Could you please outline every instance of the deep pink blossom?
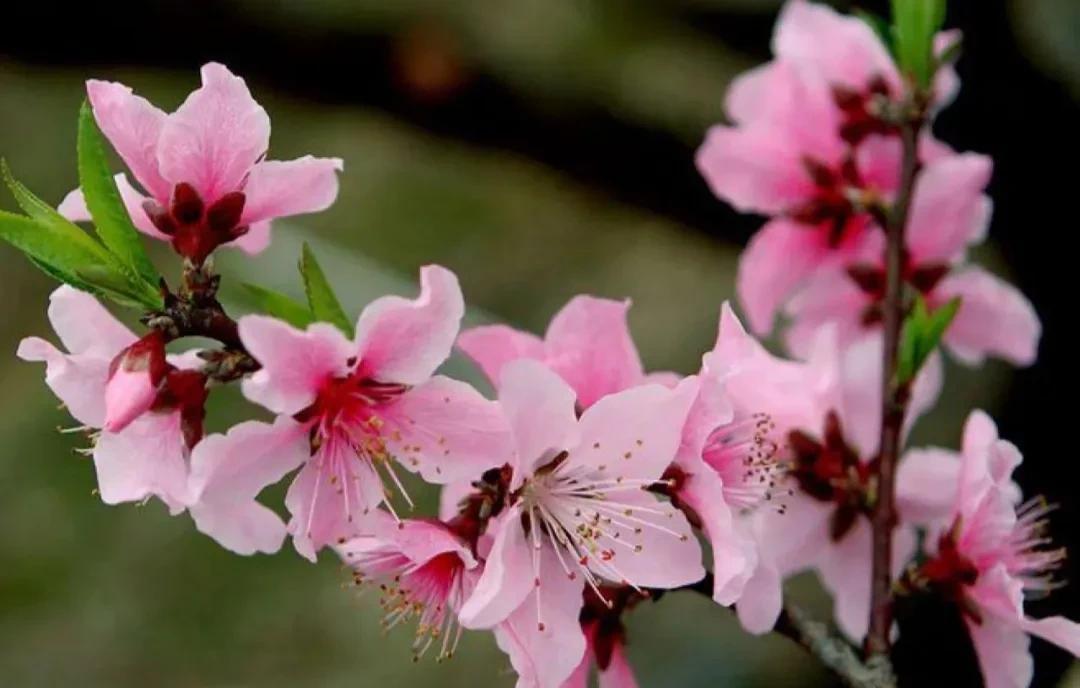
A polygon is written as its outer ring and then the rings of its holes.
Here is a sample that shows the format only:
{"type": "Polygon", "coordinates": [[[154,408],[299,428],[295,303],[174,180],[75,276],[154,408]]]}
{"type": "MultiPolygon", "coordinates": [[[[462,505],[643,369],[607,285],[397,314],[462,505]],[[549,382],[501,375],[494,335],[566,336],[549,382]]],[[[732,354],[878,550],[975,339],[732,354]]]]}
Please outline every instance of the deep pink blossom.
{"type": "Polygon", "coordinates": [[[491,325],[476,327],[462,332],[457,344],[462,351],[478,364],[493,384],[498,382],[502,368],[511,361],[521,359],[539,360],[560,375],[574,390],[581,408],[587,408],[604,396],[649,382],[671,385],[678,377],[671,373],[645,374],[639,355],[628,328],[627,317],[630,300],[617,301],[579,294],[570,301],[553,317],[543,340],[530,333],[517,330],[505,325],[491,325]]]}
{"type": "MultiPolygon", "coordinates": [[[[951,520],[942,530],[931,558],[919,568],[917,578],[958,605],[972,638],[986,684],[990,688],[1023,688],[1030,683],[1033,671],[1028,635],[1038,636],[1080,657],[1080,624],[1059,616],[1035,620],[1024,615],[1023,602],[1026,594],[1043,595],[1057,586],[1052,576],[1064,558],[1064,550],[1047,548],[1047,514],[1054,508],[1039,497],[1022,503],[1019,488],[1012,480],[1012,474],[1023,458],[1014,445],[998,438],[996,426],[984,412],[972,412],[965,427],[958,487],[954,487],[951,520]]],[[[958,461],[954,453],[943,450],[922,450],[937,463],[958,461]]]]}
{"type": "Polygon", "coordinates": [[[573,673],[585,652],[586,642],[578,619],[585,585],[598,594],[604,582],[640,587],[676,587],[702,578],[701,551],[685,518],[676,508],[646,490],[660,481],[674,457],[680,441],[680,431],[696,391],[697,379],[688,378],[674,390],[650,384],[603,397],[577,417],[574,392],[559,376],[537,361],[522,360],[505,366],[499,385],[501,405],[512,429],[516,448],[508,505],[488,526],[494,540],[475,590],[462,608],[461,619],[467,627],[488,628],[497,626],[496,637],[519,674],[519,685],[557,687],[573,673]]]}
{"type": "MultiPolygon", "coordinates": [[[[906,250],[902,276],[908,290],[922,295],[931,310],[940,307],[955,297],[961,297],[961,308],[943,340],[954,356],[967,363],[977,363],[990,354],[1020,365],[1029,365],[1035,360],[1042,327],[1032,305],[1016,288],[980,268],[964,263],[968,248],[985,240],[991,214],[991,201],[983,192],[990,178],[991,162],[985,155],[967,154],[945,156],[926,166],[916,180],[906,236],[906,250]]],[[[872,332],[880,332],[885,285],[884,238],[876,234],[862,255],[852,257],[838,269],[819,272],[790,303],[787,310],[793,321],[785,336],[790,350],[804,355],[814,334],[824,323],[834,323],[844,344],[872,332]]]]}
{"type": "Polygon", "coordinates": [[[53,291],[48,311],[50,321],[68,353],[37,337],[25,338],[19,345],[18,356],[25,360],[46,362],[46,382],[71,414],[94,437],[93,456],[100,496],[105,503],[140,502],[152,496],[161,499],[175,516],[192,503],[188,487],[188,459],[191,448],[201,438],[205,380],[200,372],[189,369],[198,359],[177,356],[168,361],[148,362],[165,354],[155,335],[139,340],[92,296],[65,285],[53,291]],[[145,365],[158,369],[152,379],[149,372],[117,372],[145,365]]]}
{"type": "MultiPolygon", "coordinates": [[[[247,252],[259,252],[269,243],[269,222],[275,218],[325,210],[335,199],[338,191],[337,172],[343,168],[341,159],[305,157],[289,161],[265,161],[270,137],[270,120],[264,109],[253,99],[243,79],[234,75],[222,64],[208,63],[201,70],[202,86],[192,93],[176,111],[168,115],[120,83],[88,80],[87,93],[97,123],[144,191],[136,190],[121,173],[115,180],[135,226],[152,237],[170,241],[178,252],[200,264],[218,245],[233,242],[247,252]]],[[[81,191],[76,189],[64,201],[58,210],[72,220],[90,219],[81,191]]]]}
{"type": "MultiPolygon", "coordinates": [[[[726,96],[726,109],[732,125],[714,125],[698,152],[696,164],[715,194],[741,211],[773,216],[754,237],[741,258],[736,285],[753,330],[760,334],[771,330],[775,312],[816,271],[859,254],[874,231],[872,217],[862,209],[870,202],[895,194],[900,146],[866,143],[884,139],[896,140],[895,129],[878,113],[879,101],[899,100],[903,92],[902,79],[886,47],[867,23],[855,17],[841,15],[827,6],[790,0],[780,14],[773,38],[774,61],[738,76],[726,96]]],[[[937,104],[947,102],[956,86],[955,74],[948,68],[940,70],[935,88],[937,104]]],[[[921,147],[921,158],[926,162],[945,152],[927,133],[921,147]]]]}
{"type": "Polygon", "coordinates": [[[384,626],[388,629],[413,619],[418,621],[413,649],[417,658],[426,654],[433,645],[437,647],[437,659],[451,658],[463,631],[457,620],[457,614],[474,580],[478,562],[467,545],[447,524],[432,520],[404,520],[399,523],[382,513],[375,521],[372,534],[355,538],[335,547],[339,555],[354,570],[354,580],[357,585],[376,584],[382,592],[381,604],[384,610],[384,626]]]}
{"type": "MultiPolygon", "coordinates": [[[[393,465],[397,464],[437,484],[475,477],[489,467],[505,464],[510,454],[509,435],[498,408],[465,383],[432,374],[449,356],[465,308],[455,275],[436,265],[421,269],[421,293],[414,301],[391,295],[370,303],[360,315],[352,342],[331,324],[316,323],[301,331],[269,316],[246,316],[239,320],[239,334],[246,348],[263,367],[242,383],[245,396],[280,416],[273,428],[254,421],[214,446],[215,454],[204,458],[215,474],[243,479],[258,489],[301,464],[285,500],[292,517],[288,527],[297,551],[313,561],[319,548],[363,533],[364,518],[387,499],[387,485],[407,498],[393,465]],[[257,455],[261,447],[274,455],[272,470],[257,455]]],[[[218,492],[212,475],[200,484],[200,492],[218,492]]]]}

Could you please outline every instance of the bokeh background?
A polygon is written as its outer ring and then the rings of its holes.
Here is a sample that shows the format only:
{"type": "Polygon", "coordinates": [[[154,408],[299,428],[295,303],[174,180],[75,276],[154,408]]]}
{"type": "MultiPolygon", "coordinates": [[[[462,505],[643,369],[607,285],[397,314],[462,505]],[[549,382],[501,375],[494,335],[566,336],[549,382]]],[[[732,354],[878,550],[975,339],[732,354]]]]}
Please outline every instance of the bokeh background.
{"type": "MultiPolygon", "coordinates": [[[[247,0],[58,3],[42,0],[8,5],[0,16],[0,151],[24,182],[54,202],[75,184],[74,133],[84,78],[120,79],[168,110],[196,85],[199,64],[219,59],[244,76],[273,119],[272,158],[333,154],[346,159],[341,196],[331,211],[277,227],[273,248],[253,261],[225,251],[219,263],[229,285],[248,279],[298,293],[293,266],[301,239],[311,239],[352,312],[387,290],[411,295],[418,265],[436,261],[458,271],[475,321],[498,320],[539,331],[565,301],[578,292],[634,299],[630,322],[648,368],[692,371],[712,341],[720,300],[732,297],[736,255],[760,220],[738,215],[710,195],[691,163],[706,126],[720,119],[724,88],[736,73],[766,59],[777,0],[247,0]]],[[[410,662],[408,629],[381,634],[374,594],[358,595],[332,555],[313,567],[288,548],[274,557],[236,558],[195,532],[187,518],[169,518],[160,504],[106,508],[93,494],[92,465],[71,451],[83,441],[54,431],[69,421],[42,383],[42,370],[11,355],[22,335],[51,334],[43,313],[51,283],[6,246],[0,250],[0,568],[0,686],[512,686],[510,667],[486,634],[466,634],[457,657],[445,664],[410,662]]],[[[982,259],[1014,279],[1035,303],[1046,326],[1040,362],[1015,372],[997,363],[973,372],[952,366],[938,411],[917,430],[916,441],[956,446],[963,418],[973,405],[989,409],[1027,457],[1020,477],[1027,490],[1061,502],[1054,535],[1078,548],[1074,338],[1077,100],[1080,95],[1080,5],[1074,0],[951,0],[949,23],[965,31],[961,98],[939,120],[937,133],[953,145],[994,155],[996,217],[982,259]]],[[[630,621],[630,655],[644,686],[828,686],[828,677],[784,639],[743,635],[730,613],[686,592],[637,609],[630,621]]],[[[905,614],[900,666],[916,685],[965,685],[976,680],[955,617],[914,604],[905,614]]],[[[1080,685],[1065,654],[1036,642],[1037,685],[1080,685]]],[[[829,607],[810,578],[794,581],[791,594],[824,615],[829,607]]],[[[1033,610],[1078,614],[1078,592],[1066,588],[1033,610]]],[[[233,393],[216,397],[217,421],[253,414],[233,393]]],[[[476,380],[474,369],[452,360],[452,372],[476,380]]],[[[238,293],[226,287],[234,311],[244,311],[238,293]]],[[[435,494],[420,489],[422,508],[431,508],[435,494]]]]}

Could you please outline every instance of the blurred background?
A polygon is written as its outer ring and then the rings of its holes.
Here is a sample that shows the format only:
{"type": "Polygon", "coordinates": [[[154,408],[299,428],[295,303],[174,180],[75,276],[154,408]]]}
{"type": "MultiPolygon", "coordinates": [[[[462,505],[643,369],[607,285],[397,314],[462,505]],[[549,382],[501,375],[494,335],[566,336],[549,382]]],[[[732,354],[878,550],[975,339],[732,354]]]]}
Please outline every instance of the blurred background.
{"type": "MultiPolygon", "coordinates": [[[[55,203],[75,184],[75,121],[86,77],[119,79],[168,110],[197,85],[197,66],[218,59],[243,76],[273,119],[272,158],[333,154],[347,160],[340,199],[330,211],[277,227],[272,249],[253,261],[226,250],[218,261],[229,285],[248,279],[300,293],[293,267],[301,238],[311,238],[353,314],[374,295],[391,291],[412,295],[418,265],[436,261],[458,271],[475,321],[500,320],[540,332],[563,302],[579,292],[634,299],[630,322],[648,368],[692,371],[713,340],[719,303],[732,296],[736,254],[761,220],[739,215],[712,197],[692,166],[693,153],[710,123],[720,120],[723,92],[733,75],[768,58],[768,42],[779,1],[763,0],[358,0],[59,3],[42,1],[5,7],[0,33],[0,152],[29,187],[55,203]]],[[[92,465],[72,451],[83,440],[53,430],[70,422],[42,383],[43,370],[10,356],[22,335],[52,335],[43,313],[52,283],[6,246],[1,246],[0,356],[0,686],[416,686],[513,685],[510,667],[486,634],[469,633],[450,663],[410,662],[411,633],[405,627],[383,638],[374,594],[358,595],[331,555],[314,568],[287,547],[276,557],[236,558],[194,531],[187,517],[169,518],[160,504],[106,508],[93,493],[92,465]]],[[[1076,211],[1077,98],[1080,94],[1080,4],[1073,0],[951,0],[949,23],[965,33],[961,96],[936,125],[938,135],[956,147],[994,155],[996,219],[981,259],[1019,284],[1034,302],[1046,327],[1038,365],[1018,372],[994,362],[975,372],[951,366],[948,388],[933,417],[918,428],[915,441],[957,447],[962,421],[973,405],[989,409],[1027,457],[1020,476],[1026,490],[1064,504],[1055,519],[1055,537],[1078,551],[1077,448],[1069,432],[1077,379],[1069,321],[1076,211]]],[[[630,620],[630,656],[644,686],[828,686],[828,677],[783,638],[748,638],[727,611],[686,592],[637,609],[630,620]]],[[[913,604],[904,611],[900,664],[913,685],[977,684],[970,653],[954,616],[913,604]]],[[[1080,685],[1067,655],[1036,641],[1037,685],[1080,685]]],[[[1031,610],[1080,616],[1080,592],[1068,587],[1031,610]]],[[[217,427],[253,412],[228,392],[215,397],[217,427]]],[[[791,595],[825,615],[828,607],[811,579],[794,581],[791,595]]],[[[478,380],[467,363],[452,360],[451,372],[478,380]]],[[[420,508],[432,508],[434,493],[426,491],[420,508]]],[[[884,2],[859,5],[882,13],[884,2]]]]}

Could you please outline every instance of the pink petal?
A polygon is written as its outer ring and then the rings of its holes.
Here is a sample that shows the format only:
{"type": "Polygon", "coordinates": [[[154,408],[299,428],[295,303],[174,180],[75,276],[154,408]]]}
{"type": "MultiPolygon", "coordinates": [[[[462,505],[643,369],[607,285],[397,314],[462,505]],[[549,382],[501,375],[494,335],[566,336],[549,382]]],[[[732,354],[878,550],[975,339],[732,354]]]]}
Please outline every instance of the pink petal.
{"type": "Polygon", "coordinates": [[[580,576],[572,580],[566,576],[552,551],[545,546],[540,555],[540,578],[543,582],[539,589],[532,588],[524,601],[496,630],[496,639],[500,648],[507,652],[519,677],[518,688],[559,688],[575,671],[586,652],[586,640],[579,621],[584,583],[580,576]],[[539,593],[539,604],[535,598],[539,593]]]}
{"type": "Polygon", "coordinates": [[[745,309],[752,330],[761,335],[768,334],[772,329],[776,312],[805,280],[831,259],[832,250],[822,240],[823,233],[816,227],[805,225],[786,218],[778,218],[767,223],[752,238],[740,257],[736,282],[740,299],[745,309]]]}
{"type": "Polygon", "coordinates": [[[61,341],[71,354],[88,353],[112,358],[125,348],[136,341],[137,337],[122,324],[91,295],[67,285],[62,285],[52,292],[48,309],[48,317],[61,341]]]}
{"type": "Polygon", "coordinates": [[[565,464],[567,471],[579,465],[592,467],[626,479],[659,479],[673,461],[681,443],[681,431],[699,387],[698,378],[687,378],[675,391],[655,385],[641,386],[605,397],[586,410],[580,420],[580,443],[571,449],[565,464]]]}
{"type": "Polygon", "coordinates": [[[576,446],[580,438],[575,410],[575,396],[572,389],[556,374],[541,363],[523,359],[504,366],[499,386],[501,406],[513,435],[516,453],[514,482],[516,486],[538,466],[551,460],[557,452],[576,446]]]}
{"type": "Polygon", "coordinates": [[[292,161],[262,161],[252,168],[243,189],[246,199],[240,224],[249,224],[266,220],[321,211],[332,205],[338,194],[338,174],[343,168],[343,161],[338,158],[317,158],[309,155],[292,161]]]}
{"type": "MultiPolygon", "coordinates": [[[[521,509],[515,506],[509,509],[500,517],[491,523],[489,532],[494,531],[494,542],[487,556],[484,569],[472,593],[459,612],[461,623],[468,628],[489,628],[508,618],[535,589],[536,577],[532,567],[532,553],[521,523],[521,509]]],[[[565,574],[561,570],[553,577],[565,579],[565,574]]],[[[579,582],[578,595],[581,590],[579,582]]]]}
{"type": "Polygon", "coordinates": [[[252,97],[243,79],[233,75],[225,66],[209,62],[201,69],[202,87],[189,95],[177,111],[167,117],[160,134],[157,155],[161,175],[173,185],[185,182],[194,186],[206,204],[211,204],[226,193],[241,190],[246,176],[265,153],[269,145],[270,123],[267,113],[252,97]]]}
{"type": "Polygon", "coordinates": [[[640,383],[644,374],[639,356],[628,329],[627,314],[630,304],[629,300],[617,301],[587,296],[576,296],[556,314],[548,328],[545,339],[548,365],[563,377],[575,391],[581,408],[587,408],[604,396],[623,390],[640,383]]]}
{"type": "Polygon", "coordinates": [[[959,489],[960,457],[957,453],[935,448],[909,449],[904,455],[898,467],[896,501],[902,522],[925,526],[944,523],[952,516],[959,489]]]}
{"type": "Polygon", "coordinates": [[[968,619],[964,619],[972,639],[983,677],[985,688],[1026,688],[1030,685],[1034,669],[1032,659],[1028,649],[1030,642],[1027,633],[1017,625],[1004,621],[989,615],[979,625],[968,619]]]}
{"type": "Polygon", "coordinates": [[[234,426],[225,434],[209,435],[197,444],[191,455],[190,489],[194,503],[189,507],[197,528],[233,552],[246,555],[256,552],[272,553],[279,550],[287,531],[279,516],[254,500],[263,488],[277,482],[309,457],[309,442],[306,428],[286,416],[280,416],[273,425],[251,421],[234,426]]]}
{"type": "Polygon", "coordinates": [[[736,610],[740,622],[745,631],[755,635],[760,635],[771,631],[774,627],[782,609],[783,599],[782,580],[775,566],[768,562],[762,561],[756,568],[744,586],[742,594],[737,603],[736,610]]]}
{"type": "MultiPolygon", "coordinates": [[[[954,101],[960,87],[960,82],[954,64],[950,63],[937,70],[932,87],[933,95],[933,107],[935,112],[939,112],[954,101]]],[[[952,46],[962,40],[962,32],[958,30],[940,31],[934,38],[934,49],[935,55],[939,56],[952,46]]]]}
{"type": "Polygon", "coordinates": [[[370,516],[385,499],[381,479],[369,462],[356,460],[355,451],[350,443],[332,435],[326,438],[316,454],[309,459],[297,475],[286,494],[285,504],[291,515],[288,527],[297,553],[312,561],[316,561],[316,552],[325,546],[346,541],[370,530],[370,516]],[[331,470],[331,466],[347,466],[349,475],[341,476],[331,470]]]}
{"type": "Polygon", "coordinates": [[[278,414],[295,414],[312,404],[326,380],[348,374],[348,360],[356,354],[356,347],[334,326],[323,323],[312,324],[304,331],[298,330],[283,322],[267,316],[251,315],[239,319],[239,336],[253,357],[262,365],[261,369],[243,381],[243,392],[248,399],[278,414]]]}
{"type": "Polygon", "coordinates": [[[544,359],[544,343],[537,336],[503,325],[487,325],[473,328],[463,331],[458,338],[457,347],[478,365],[494,386],[500,378],[502,368],[511,361],[521,358],[540,360],[544,359]]]}
{"type": "Polygon", "coordinates": [[[789,303],[786,310],[792,321],[784,335],[786,348],[799,358],[806,358],[823,327],[828,326],[834,328],[839,346],[844,347],[866,335],[867,329],[862,323],[861,318],[865,308],[871,304],[871,300],[844,271],[828,270],[820,272],[805,284],[799,292],[789,303]]]}
{"type": "Polygon", "coordinates": [[[191,501],[187,485],[188,469],[179,412],[156,412],[145,414],[118,433],[103,432],[97,442],[93,454],[101,499],[108,504],[142,501],[150,496],[157,496],[166,504],[174,515],[182,511],[191,501]]]}
{"type": "MultiPolygon", "coordinates": [[[[113,178],[127,210],[135,227],[145,234],[159,240],[169,241],[170,237],[159,231],[150,220],[143,207],[146,197],[132,187],[124,173],[119,173],[113,178]]],[[[58,212],[66,218],[74,222],[88,221],[92,219],[81,189],[75,189],[68,194],[57,208],[58,212]]]]}
{"type": "MultiPolygon", "coordinates": [[[[592,655],[591,648],[588,648],[582,657],[581,661],[567,680],[563,682],[560,688],[589,688],[589,683],[590,671],[592,663],[592,655]]],[[[508,646],[504,650],[509,652],[510,642],[509,638],[499,638],[500,631],[496,631],[497,642],[501,639],[501,643],[508,646]]]]}
{"type": "Polygon", "coordinates": [[[946,277],[935,291],[934,298],[943,302],[957,296],[963,299],[959,311],[943,338],[953,354],[964,363],[977,365],[988,355],[1002,358],[1016,365],[1029,366],[1036,360],[1042,327],[1038,316],[1029,300],[1015,287],[978,267],[972,266],[960,272],[946,277]]]}
{"type": "Polygon", "coordinates": [[[916,181],[908,225],[907,238],[909,251],[915,264],[938,262],[950,263],[961,258],[969,246],[982,242],[986,237],[992,210],[990,199],[982,192],[989,182],[992,171],[992,160],[987,156],[969,153],[945,157],[926,166],[920,173],[916,181]]]}
{"type": "Polygon", "coordinates": [[[1061,616],[1056,616],[1035,620],[1025,618],[1023,627],[1028,633],[1037,636],[1066,650],[1074,656],[1080,656],[1080,624],[1061,616]]]}
{"type": "Polygon", "coordinates": [[[626,657],[624,643],[617,642],[613,646],[608,669],[598,671],[598,688],[637,688],[638,686],[633,670],[626,657]]]}
{"type": "Polygon", "coordinates": [[[422,267],[420,274],[421,293],[414,301],[393,295],[383,297],[369,304],[361,314],[356,329],[356,339],[360,354],[360,367],[367,376],[380,381],[416,385],[431,376],[450,354],[464,311],[463,298],[457,278],[451,271],[436,265],[422,267]]]}
{"type": "Polygon", "coordinates": [[[87,84],[87,93],[98,125],[137,180],[152,196],[161,201],[167,200],[172,192],[172,185],[161,176],[156,154],[159,140],[167,118],[166,114],[141,97],[134,95],[131,89],[119,83],[91,80],[87,84]]]}
{"type": "Polygon", "coordinates": [[[717,603],[728,606],[740,598],[756,563],[756,557],[751,543],[739,532],[732,511],[723,498],[723,483],[715,474],[702,464],[696,472],[686,480],[684,487],[679,492],[679,500],[691,508],[701,519],[703,529],[711,546],[713,562],[714,591],[713,598],[717,603]]]}
{"type": "Polygon", "coordinates": [[[260,253],[268,247],[271,239],[271,221],[261,221],[253,223],[249,226],[248,232],[232,242],[225,244],[226,247],[234,246],[249,255],[255,255],[260,253]]]}
{"type": "Polygon", "coordinates": [[[118,432],[151,408],[157,398],[157,389],[148,370],[127,370],[123,364],[114,370],[105,387],[105,414],[104,429],[109,432],[118,432]]]}
{"type": "Polygon", "coordinates": [[[868,522],[860,518],[856,526],[837,543],[832,543],[822,555],[819,564],[823,584],[831,593],[834,603],[834,612],[839,628],[850,638],[860,640],[865,636],[868,624],[870,605],[871,565],[871,531],[868,522]]]}
{"type": "Polygon", "coordinates": [[[477,478],[487,469],[502,466],[513,458],[513,446],[509,429],[498,404],[486,399],[468,384],[437,375],[407,392],[377,412],[385,424],[381,433],[392,454],[409,470],[418,472],[428,482],[439,484],[477,478]]]}
{"type": "Polygon", "coordinates": [[[902,85],[889,52],[868,24],[857,17],[840,14],[826,5],[793,0],[785,5],[778,19],[773,39],[773,52],[778,58],[792,62],[817,73],[827,82],[862,90],[876,77],[884,78],[897,97],[902,91],[902,85]]]}
{"type": "Polygon", "coordinates": [[[92,428],[101,428],[104,424],[105,413],[103,401],[110,363],[110,359],[92,354],[68,355],[63,353],[50,343],[40,338],[32,337],[20,341],[17,353],[18,357],[27,361],[42,361],[46,363],[46,383],[77,421],[92,428]]]}
{"type": "Polygon", "coordinates": [[[468,569],[478,565],[467,546],[443,524],[431,522],[425,520],[409,519],[396,523],[389,519],[383,519],[386,524],[380,537],[391,541],[402,554],[415,563],[423,564],[441,554],[449,552],[456,553],[468,569]]]}
{"type": "Polygon", "coordinates": [[[771,215],[783,213],[812,197],[814,187],[802,164],[799,151],[763,127],[737,129],[717,124],[709,130],[705,140],[697,152],[696,161],[698,169],[715,195],[743,213],[752,212],[771,215]]]}

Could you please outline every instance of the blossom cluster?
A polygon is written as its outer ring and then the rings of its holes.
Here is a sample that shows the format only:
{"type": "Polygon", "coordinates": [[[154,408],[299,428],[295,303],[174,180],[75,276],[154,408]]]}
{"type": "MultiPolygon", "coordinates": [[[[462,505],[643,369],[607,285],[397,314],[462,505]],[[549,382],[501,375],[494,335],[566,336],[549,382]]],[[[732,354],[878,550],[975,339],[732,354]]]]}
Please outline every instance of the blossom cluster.
{"type": "MultiPolygon", "coordinates": [[[[86,86],[92,117],[141,188],[117,174],[111,189],[136,231],[169,243],[185,263],[181,289],[150,296],[141,336],[124,326],[100,301],[120,289],[57,265],[50,273],[66,281],[51,296],[48,315],[64,349],[36,336],[22,340],[19,357],[46,363],[46,383],[89,436],[100,498],[109,504],[159,499],[174,515],[188,511],[197,529],[236,554],[274,553],[289,539],[297,553],[313,562],[327,548],[350,568],[357,584],[379,586],[388,626],[415,621],[415,654],[451,657],[464,629],[491,631],[524,686],[585,686],[595,666],[601,686],[636,686],[627,657],[625,615],[665,590],[693,587],[734,610],[748,633],[770,632],[784,611],[783,581],[796,573],[814,570],[833,599],[836,625],[854,643],[867,636],[872,594],[873,513],[879,497],[887,217],[900,194],[911,193],[902,267],[905,304],[935,311],[960,298],[941,340],[958,360],[974,365],[990,354],[1024,366],[1035,360],[1041,325],[1020,291],[968,261],[969,249],[985,239],[991,213],[988,157],[954,151],[932,137],[928,116],[918,135],[914,187],[904,190],[902,133],[893,116],[912,89],[883,39],[866,22],[802,0],[788,1],[772,42],[776,59],[738,78],[727,96],[729,123],[712,128],[698,154],[698,166],[715,193],[738,209],[770,216],[741,257],[737,287],[752,333],[766,335],[783,312],[789,358],[771,353],[745,328],[729,303],[719,304],[717,339],[694,372],[645,371],[628,327],[629,301],[576,295],[554,316],[543,337],[498,324],[460,330],[466,304],[456,275],[442,266],[422,267],[417,297],[384,296],[370,303],[354,321],[344,315],[314,258],[304,253],[308,306],[264,291],[265,313],[230,319],[218,303],[211,256],[222,245],[257,253],[269,243],[271,219],[323,210],[334,202],[343,161],[329,157],[267,162],[270,122],[241,79],[217,63],[202,68],[202,86],[169,115],[120,84],[91,80],[86,86]],[[207,398],[217,384],[239,383],[246,400],[275,416],[208,433],[207,398]],[[437,370],[456,348],[479,367],[496,392],[494,400],[437,370]],[[443,488],[439,515],[413,517],[405,472],[443,488]],[[259,497],[265,488],[289,479],[283,510],[259,497]],[[178,349],[190,334],[217,339],[220,349],[178,349]]],[[[1024,615],[1023,594],[1048,591],[1063,554],[1046,546],[1046,502],[1023,498],[1011,476],[1022,457],[977,410],[967,420],[961,451],[908,447],[896,476],[897,517],[890,536],[896,588],[934,594],[955,605],[969,628],[988,686],[1024,686],[1032,675],[1028,633],[1080,654],[1080,626],[1059,616],[1035,621],[1024,615]]],[[[905,386],[904,434],[936,402],[944,371],[933,354],[905,386]]],[[[63,201],[49,222],[101,220],[108,196],[86,181],[63,201]]],[[[943,62],[920,104],[929,116],[944,107],[958,88],[957,75],[943,62]]],[[[944,32],[933,43],[943,55],[959,38],[944,32]]],[[[98,229],[108,250],[123,244],[98,229]]]]}

